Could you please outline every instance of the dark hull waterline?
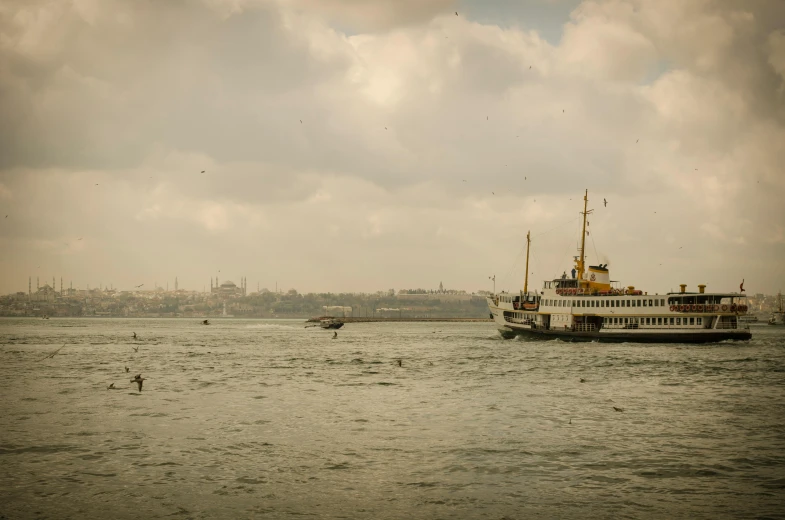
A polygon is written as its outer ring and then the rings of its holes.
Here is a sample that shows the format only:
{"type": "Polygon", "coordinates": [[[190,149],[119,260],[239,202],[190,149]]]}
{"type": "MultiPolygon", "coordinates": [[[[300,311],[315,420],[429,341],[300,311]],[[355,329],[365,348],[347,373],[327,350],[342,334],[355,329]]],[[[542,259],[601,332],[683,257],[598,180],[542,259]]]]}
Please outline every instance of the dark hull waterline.
{"type": "Polygon", "coordinates": [[[741,341],[751,340],[751,333],[747,330],[721,330],[708,332],[666,333],[625,333],[581,332],[535,329],[516,329],[504,328],[499,331],[504,338],[508,339],[518,336],[534,339],[558,339],[568,342],[634,343],[714,343],[728,340],[741,341]]]}

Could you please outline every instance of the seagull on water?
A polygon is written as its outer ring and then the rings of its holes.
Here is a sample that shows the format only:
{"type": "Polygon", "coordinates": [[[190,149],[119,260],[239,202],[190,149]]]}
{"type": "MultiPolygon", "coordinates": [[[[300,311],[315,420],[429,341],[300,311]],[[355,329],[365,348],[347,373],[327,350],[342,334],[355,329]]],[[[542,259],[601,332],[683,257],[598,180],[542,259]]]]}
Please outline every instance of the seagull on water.
{"type": "Polygon", "coordinates": [[[114,384],[115,383],[111,383],[107,388],[108,389],[115,389],[114,384]]]}
{"type": "Polygon", "coordinates": [[[141,393],[142,390],[143,382],[146,379],[141,377],[141,374],[137,374],[134,379],[130,380],[131,383],[136,382],[138,385],[138,389],[141,393]]]}
{"type": "Polygon", "coordinates": [[[133,347],[132,345],[132,349],[133,348],[135,352],[138,352],[139,348],[137,345],[137,347],[133,347]]]}
{"type": "Polygon", "coordinates": [[[137,333],[133,332],[133,338],[136,339],[137,339],[137,333]]]}
{"type": "Polygon", "coordinates": [[[130,370],[129,367],[125,366],[125,370],[127,374],[130,370]]]}
{"type": "Polygon", "coordinates": [[[623,412],[624,410],[624,409],[619,407],[613,406],[613,409],[617,412],[623,412]]]}

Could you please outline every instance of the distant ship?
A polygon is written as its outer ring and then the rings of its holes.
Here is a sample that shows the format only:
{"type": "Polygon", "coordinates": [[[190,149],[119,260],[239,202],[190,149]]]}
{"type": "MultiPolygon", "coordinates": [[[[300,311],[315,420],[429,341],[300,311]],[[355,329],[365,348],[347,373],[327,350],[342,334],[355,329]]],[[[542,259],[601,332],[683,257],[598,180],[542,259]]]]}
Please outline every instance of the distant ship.
{"type": "Polygon", "coordinates": [[[726,340],[750,340],[751,334],[748,325],[738,318],[745,316],[748,309],[746,295],[738,293],[705,293],[705,285],[698,285],[699,293],[688,293],[684,284],[680,285],[681,292],[649,295],[633,287],[612,287],[607,263],[588,267],[588,274],[585,269],[585,248],[586,226],[588,195],[587,190],[584,199],[582,240],[571,278],[564,273],[560,278],[545,281],[541,291],[528,292],[528,269],[530,236],[527,232],[526,276],[523,289],[519,294],[502,292],[487,297],[489,310],[503,337],[510,338],[519,335],[542,339],[562,339],[566,341],[627,342],[654,343],[705,343],[726,340]]]}
{"type": "Polygon", "coordinates": [[[780,291],[778,294],[778,310],[774,311],[768,321],[769,325],[785,325],[785,313],[783,310],[782,296],[780,291]]]}
{"type": "Polygon", "coordinates": [[[344,324],[342,321],[335,318],[320,319],[320,327],[326,329],[340,329],[344,324]]]}

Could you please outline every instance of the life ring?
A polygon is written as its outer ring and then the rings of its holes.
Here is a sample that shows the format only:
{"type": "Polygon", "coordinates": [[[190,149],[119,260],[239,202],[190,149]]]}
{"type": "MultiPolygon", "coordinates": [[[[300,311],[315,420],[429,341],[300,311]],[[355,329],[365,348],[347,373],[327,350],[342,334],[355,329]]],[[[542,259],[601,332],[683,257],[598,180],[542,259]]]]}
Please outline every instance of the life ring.
{"type": "Polygon", "coordinates": [[[698,306],[698,312],[703,312],[704,310],[704,305],[700,304],[698,306]]]}
{"type": "Polygon", "coordinates": [[[670,305],[670,309],[669,307],[670,311],[674,312],[673,311],[675,310],[675,306],[674,305],[670,305]]]}
{"type": "Polygon", "coordinates": [[[741,312],[745,312],[747,311],[747,307],[746,305],[742,305],[741,307],[740,305],[740,310],[741,312]]]}
{"type": "Polygon", "coordinates": [[[683,312],[684,310],[684,305],[679,305],[678,308],[679,312],[683,312]]]}
{"type": "Polygon", "coordinates": [[[721,307],[722,312],[727,312],[728,308],[728,306],[727,304],[723,304],[721,307]]]}
{"type": "Polygon", "coordinates": [[[737,306],[736,304],[732,304],[730,307],[730,311],[735,313],[737,310],[737,306]]]}
{"type": "Polygon", "coordinates": [[[695,304],[691,304],[689,307],[690,312],[695,312],[696,308],[696,306],[695,304]]]}

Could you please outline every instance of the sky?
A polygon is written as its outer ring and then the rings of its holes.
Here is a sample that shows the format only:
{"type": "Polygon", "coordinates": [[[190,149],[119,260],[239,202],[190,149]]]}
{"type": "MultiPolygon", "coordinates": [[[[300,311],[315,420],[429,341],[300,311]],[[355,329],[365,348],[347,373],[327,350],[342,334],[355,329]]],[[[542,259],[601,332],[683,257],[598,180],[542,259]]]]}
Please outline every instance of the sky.
{"type": "Polygon", "coordinates": [[[589,263],[608,263],[612,279],[652,293],[706,284],[708,291],[736,291],[743,279],[748,293],[785,290],[785,3],[780,0],[180,0],[6,0],[0,12],[0,293],[27,291],[28,281],[78,287],[156,285],[201,290],[215,277],[237,283],[245,276],[249,287],[314,292],[367,292],[406,288],[490,290],[518,290],[524,285],[526,232],[532,232],[529,288],[569,271],[580,239],[580,214],[587,189],[590,210],[586,252],[589,263]]]}

